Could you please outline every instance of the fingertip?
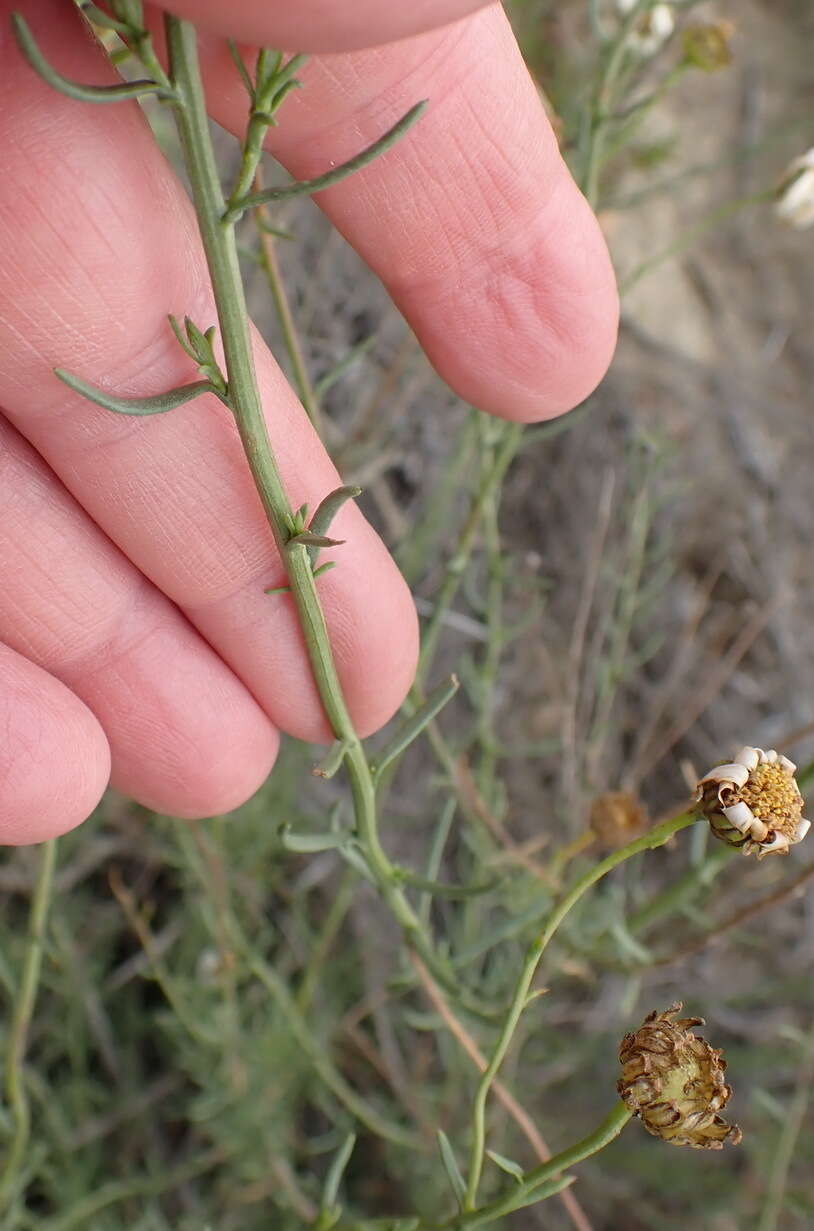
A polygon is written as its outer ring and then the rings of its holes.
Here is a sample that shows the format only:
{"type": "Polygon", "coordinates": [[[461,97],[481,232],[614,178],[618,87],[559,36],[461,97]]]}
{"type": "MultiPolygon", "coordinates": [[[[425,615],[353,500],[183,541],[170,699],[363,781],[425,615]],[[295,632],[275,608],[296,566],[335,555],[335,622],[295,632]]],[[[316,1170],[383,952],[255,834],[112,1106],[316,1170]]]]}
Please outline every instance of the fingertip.
{"type": "Polygon", "coordinates": [[[230,813],[244,804],[262,787],[272,770],[279,750],[279,735],[269,721],[221,725],[210,737],[188,747],[179,765],[165,766],[160,784],[139,782],[133,786],[119,782],[114,768],[113,783],[152,810],[184,820],[195,821],[230,813]]]}
{"type": "Polygon", "coordinates": [[[97,806],[109,781],[111,755],[103,729],[89,708],[58,680],[5,646],[0,647],[0,725],[4,734],[0,749],[0,842],[11,846],[34,844],[62,835],[82,823],[97,806]]]}
{"type": "Polygon", "coordinates": [[[556,192],[544,198],[537,213],[513,235],[505,233],[496,247],[457,284],[439,280],[436,284],[396,289],[395,298],[412,323],[423,348],[445,381],[463,398],[480,409],[509,420],[530,423],[552,418],[571,410],[592,393],[606,373],[616,346],[619,318],[619,301],[614,271],[605,240],[591,208],[563,167],[556,192]]]}
{"type": "Polygon", "coordinates": [[[201,640],[191,640],[186,629],[171,624],[158,626],[152,637],[144,637],[116,662],[109,663],[104,673],[106,685],[102,696],[97,681],[85,680],[82,687],[105,706],[105,722],[112,733],[112,784],[151,810],[183,819],[199,819],[232,811],[253,795],[269,775],[278,753],[279,737],[276,728],[250,692],[201,640]]]}

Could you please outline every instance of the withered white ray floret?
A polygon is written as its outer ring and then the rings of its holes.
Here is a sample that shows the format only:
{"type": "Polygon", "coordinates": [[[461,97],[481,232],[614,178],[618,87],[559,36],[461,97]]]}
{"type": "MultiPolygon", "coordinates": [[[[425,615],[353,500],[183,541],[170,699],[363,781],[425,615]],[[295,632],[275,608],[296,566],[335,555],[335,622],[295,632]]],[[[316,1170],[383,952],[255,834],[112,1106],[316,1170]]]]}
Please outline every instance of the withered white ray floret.
{"type": "Polygon", "coordinates": [[[745,854],[756,852],[759,858],[772,853],[786,854],[791,846],[803,840],[811,825],[802,815],[803,800],[794,776],[797,767],[790,759],[774,750],[744,746],[733,760],[714,767],[699,781],[697,796],[698,807],[708,820],[715,836],[731,845],[742,848],[745,854]]]}

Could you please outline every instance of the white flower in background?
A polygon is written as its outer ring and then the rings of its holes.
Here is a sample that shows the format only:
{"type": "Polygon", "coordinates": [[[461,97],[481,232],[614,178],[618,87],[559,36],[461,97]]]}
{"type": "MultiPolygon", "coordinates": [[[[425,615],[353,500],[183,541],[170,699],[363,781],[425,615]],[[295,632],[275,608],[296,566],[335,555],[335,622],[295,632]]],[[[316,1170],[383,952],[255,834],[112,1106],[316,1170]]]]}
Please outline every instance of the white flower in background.
{"type": "MultiPolygon", "coordinates": [[[[644,58],[654,56],[673,34],[675,27],[675,17],[671,3],[656,3],[643,13],[630,34],[628,44],[632,51],[644,58]]],[[[617,0],[617,8],[622,16],[627,16],[638,4],[639,0],[617,0]]]]}
{"type": "Polygon", "coordinates": [[[804,154],[793,160],[786,169],[783,179],[778,189],[774,207],[777,217],[795,229],[804,229],[814,224],[814,146],[804,154]]]}
{"type": "Polygon", "coordinates": [[[802,815],[803,801],[795,778],[796,766],[787,758],[772,750],[744,747],[733,761],[715,767],[699,781],[697,792],[697,803],[700,811],[707,819],[715,836],[730,845],[743,848],[745,855],[756,851],[759,859],[768,854],[787,854],[790,846],[803,840],[811,824],[802,815]]]}

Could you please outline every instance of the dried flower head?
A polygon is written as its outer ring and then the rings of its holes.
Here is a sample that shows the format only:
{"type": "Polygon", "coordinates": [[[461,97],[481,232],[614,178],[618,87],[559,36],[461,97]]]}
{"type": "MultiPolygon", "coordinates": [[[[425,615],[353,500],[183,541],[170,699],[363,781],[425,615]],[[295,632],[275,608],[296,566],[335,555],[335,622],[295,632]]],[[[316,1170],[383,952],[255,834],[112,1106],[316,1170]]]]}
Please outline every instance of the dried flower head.
{"type": "MultiPolygon", "coordinates": [[[[643,13],[629,36],[628,45],[630,50],[643,57],[649,57],[655,55],[672,35],[675,28],[675,17],[671,3],[654,3],[650,9],[643,13]]],[[[639,0],[617,0],[617,9],[624,16],[632,11],[639,0]]]]}
{"type": "Polygon", "coordinates": [[[720,1052],[690,1031],[692,1027],[703,1024],[703,1018],[687,1018],[675,1020],[682,1007],[680,1002],[662,1012],[652,1011],[637,1031],[624,1036],[619,1054],[623,1074],[616,1086],[621,1098],[634,1114],[639,1116],[648,1132],[673,1144],[705,1149],[721,1149],[727,1138],[734,1146],[741,1141],[741,1130],[722,1119],[718,1113],[730,1099],[732,1089],[723,1080],[726,1064],[720,1052]]]}
{"type": "Polygon", "coordinates": [[[786,224],[796,229],[804,229],[814,224],[814,146],[805,153],[792,161],[787,167],[782,180],[777,190],[774,207],[776,216],[786,224]]]}
{"type": "Polygon", "coordinates": [[[728,67],[732,61],[731,41],[735,28],[731,22],[722,20],[714,23],[693,24],[686,27],[682,36],[683,57],[685,63],[706,72],[712,72],[728,67]]]}
{"type": "Polygon", "coordinates": [[[699,809],[709,822],[715,836],[732,846],[742,847],[745,854],[757,852],[759,859],[768,854],[787,854],[790,846],[801,841],[807,834],[811,823],[802,816],[803,801],[795,779],[796,766],[787,758],[772,750],[744,747],[732,762],[716,766],[698,783],[697,800],[699,809]]]}
{"type": "Polygon", "coordinates": [[[622,846],[644,831],[648,823],[647,811],[637,797],[626,791],[603,792],[592,801],[589,814],[589,828],[603,845],[612,849],[622,846]]]}

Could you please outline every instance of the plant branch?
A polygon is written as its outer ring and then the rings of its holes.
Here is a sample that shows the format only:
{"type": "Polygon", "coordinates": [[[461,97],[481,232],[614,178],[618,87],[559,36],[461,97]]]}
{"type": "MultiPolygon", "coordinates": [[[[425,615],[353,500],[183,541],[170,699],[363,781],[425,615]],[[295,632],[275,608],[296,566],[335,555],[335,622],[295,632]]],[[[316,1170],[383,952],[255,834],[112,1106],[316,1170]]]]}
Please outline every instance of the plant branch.
{"type": "Polygon", "coordinates": [[[421,1231],[468,1231],[468,1229],[487,1225],[504,1215],[551,1194],[544,1191],[546,1184],[564,1171],[603,1149],[618,1137],[631,1118],[632,1113],[621,1101],[613,1109],[594,1132],[526,1174],[522,1182],[486,1205],[455,1216],[440,1224],[426,1227],[421,1231]]]}
{"type": "Polygon", "coordinates": [[[260,205],[304,195],[312,195],[334,185],[368,165],[395,144],[421,116],[428,104],[426,100],[416,104],[380,138],[354,157],[318,177],[312,179],[266,189],[259,193],[250,194],[231,200],[222,220],[227,223],[236,222],[246,210],[260,205]]]}
{"type": "MultiPolygon", "coordinates": [[[[308,370],[299,336],[286,292],[277,255],[275,238],[269,230],[270,219],[267,205],[258,205],[255,214],[258,224],[260,264],[265,274],[291,364],[295,385],[301,401],[308,415],[321,438],[325,438],[325,424],[321,405],[308,370]]],[[[258,167],[254,180],[258,192],[262,192],[262,170],[258,167]]]]}
{"type": "MultiPolygon", "coordinates": [[[[487,1068],[487,1061],[472,1037],[452,1011],[442,992],[420,960],[414,956],[412,962],[427,997],[442,1019],[447,1028],[476,1067],[481,1073],[487,1068]]],[[[495,1080],[493,1087],[496,1096],[531,1145],[541,1162],[548,1162],[552,1156],[546,1142],[537,1129],[531,1116],[500,1081],[495,1080]]],[[[575,1228],[579,1231],[592,1231],[591,1225],[574,1194],[566,1190],[560,1196],[575,1228]]]]}
{"type": "Polygon", "coordinates": [[[485,1115],[487,1098],[493,1081],[505,1057],[518,1022],[526,1006],[534,977],[545,949],[568,913],[591,887],[620,864],[638,853],[661,846],[682,829],[696,822],[698,816],[693,812],[685,812],[656,826],[648,832],[611,854],[584,873],[552,909],[541,933],[530,945],[518,980],[513,999],[488,1065],[477,1088],[472,1115],[472,1139],[466,1201],[470,1209],[474,1206],[482,1169],[485,1145],[485,1115]]]}
{"type": "Polygon", "coordinates": [[[21,52],[32,68],[45,82],[58,92],[77,101],[96,103],[110,103],[129,100],[149,95],[156,95],[163,98],[174,97],[162,83],[151,80],[141,80],[105,86],[89,85],[72,81],[56,71],[44,56],[24,18],[19,13],[12,13],[11,20],[15,37],[21,52]]]}

